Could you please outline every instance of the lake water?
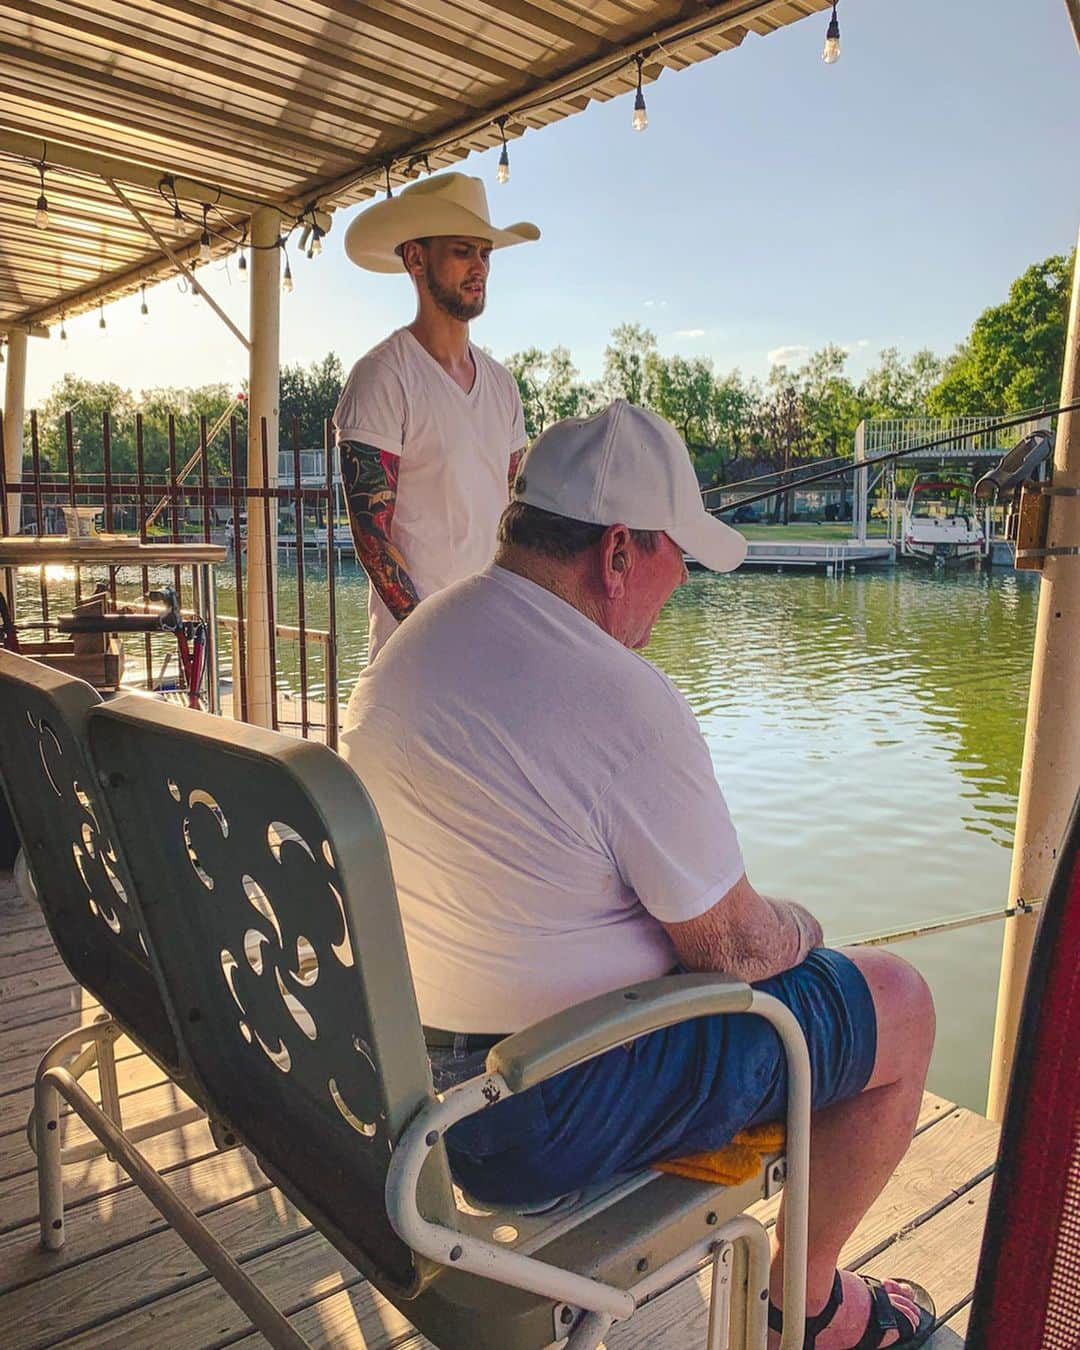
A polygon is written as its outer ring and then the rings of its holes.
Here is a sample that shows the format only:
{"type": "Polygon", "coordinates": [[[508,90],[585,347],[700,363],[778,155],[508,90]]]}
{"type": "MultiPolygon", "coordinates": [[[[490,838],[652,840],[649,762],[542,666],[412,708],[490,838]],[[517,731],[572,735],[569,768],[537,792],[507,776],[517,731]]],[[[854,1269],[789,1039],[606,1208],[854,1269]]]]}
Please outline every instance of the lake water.
{"type": "MultiPolygon", "coordinates": [[[[721,577],[696,572],[668,603],[646,652],[683,690],[699,720],[741,838],[750,877],[763,893],[800,900],[819,916],[831,941],[1005,905],[1038,593],[1037,577],[1003,571],[940,577],[895,567],[830,578],[819,574],[747,572],[721,577]]],[[[938,1008],[939,1033],[931,1089],[981,1112],[985,1098],[1002,926],[993,924],[902,944],[895,949],[916,964],[932,984],[938,1008]]],[[[341,565],[337,593],[342,701],[367,657],[366,580],[354,563],[341,565]]],[[[326,626],[325,571],[309,562],[306,619],[311,628],[326,626]]],[[[296,621],[295,569],[280,570],[279,621],[296,621]]],[[[278,662],[283,684],[298,689],[296,646],[283,641],[278,662]]],[[[231,567],[218,569],[221,611],[235,610],[231,567]]],[[[325,687],[316,648],[310,648],[311,693],[318,698],[325,687]]]]}

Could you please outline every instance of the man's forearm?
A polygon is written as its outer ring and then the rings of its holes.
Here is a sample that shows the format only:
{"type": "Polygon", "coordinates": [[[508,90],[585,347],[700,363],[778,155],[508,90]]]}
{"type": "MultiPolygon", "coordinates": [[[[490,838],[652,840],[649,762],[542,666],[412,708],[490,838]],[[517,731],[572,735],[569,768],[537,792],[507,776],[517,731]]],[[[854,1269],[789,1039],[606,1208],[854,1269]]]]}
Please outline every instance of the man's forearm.
{"type": "Polygon", "coordinates": [[[757,893],[744,876],[710,911],[694,920],[665,925],[682,962],[689,970],[721,972],[748,982],[764,980],[799,965],[814,947],[821,945],[822,935],[820,925],[808,911],[794,902],[770,899],[757,893]]]}
{"type": "Polygon", "coordinates": [[[416,587],[408,573],[404,559],[389,535],[396,502],[398,457],[356,441],[342,441],[339,447],[343,480],[355,552],[375,590],[396,620],[402,621],[420,603],[416,587]]]}

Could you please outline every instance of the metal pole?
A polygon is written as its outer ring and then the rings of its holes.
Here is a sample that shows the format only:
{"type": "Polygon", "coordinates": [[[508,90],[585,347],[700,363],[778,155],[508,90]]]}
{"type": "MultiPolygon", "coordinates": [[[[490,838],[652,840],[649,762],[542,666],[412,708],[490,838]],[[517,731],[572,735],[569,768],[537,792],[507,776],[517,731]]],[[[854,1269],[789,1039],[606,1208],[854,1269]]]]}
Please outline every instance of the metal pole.
{"type": "MultiPolygon", "coordinates": [[[[854,487],[855,505],[854,514],[855,536],[858,543],[865,544],[867,540],[868,488],[868,470],[864,466],[856,471],[854,487]]],[[[863,419],[856,428],[854,447],[854,459],[861,463],[865,461],[866,423],[863,419]]]]}
{"type": "MultiPolygon", "coordinates": [[[[23,329],[12,328],[8,331],[3,428],[4,476],[6,483],[23,482],[23,434],[25,414],[25,386],[28,333],[23,329]]],[[[18,535],[21,517],[21,492],[7,496],[7,515],[8,527],[12,535],[18,535]]],[[[8,589],[13,601],[16,593],[15,572],[14,568],[9,572],[10,585],[8,589]]]]}
{"type": "MultiPolygon", "coordinates": [[[[247,463],[248,487],[261,488],[276,486],[278,458],[279,342],[280,319],[280,215],[275,209],[262,207],[251,218],[250,370],[247,463]],[[265,420],[268,450],[266,482],[262,478],[261,425],[265,420]]],[[[269,529],[260,497],[249,497],[247,501],[247,593],[246,622],[247,721],[257,725],[272,726],[272,689],[269,641],[274,629],[274,598],[266,582],[276,560],[276,500],[269,514],[269,529]]],[[[236,547],[240,547],[240,521],[236,522],[236,547]]]]}
{"type": "MultiPolygon", "coordinates": [[[[1077,733],[1077,692],[1080,688],[1080,556],[1048,556],[1042,573],[1008,905],[1047,893],[1057,851],[1080,779],[1080,737],[1077,733]]],[[[1022,1001],[1036,925],[1035,916],[1020,912],[1006,920],[991,1066],[987,1116],[999,1122],[1004,1114],[1022,1001]]],[[[1053,488],[1080,488],[1080,415],[1070,411],[1059,418],[1054,458],[1053,488]]],[[[1063,404],[1080,398],[1080,247],[1075,266],[1062,387],[1063,404]]],[[[1080,546],[1080,496],[1054,493],[1050,498],[1047,548],[1080,546]]]]}

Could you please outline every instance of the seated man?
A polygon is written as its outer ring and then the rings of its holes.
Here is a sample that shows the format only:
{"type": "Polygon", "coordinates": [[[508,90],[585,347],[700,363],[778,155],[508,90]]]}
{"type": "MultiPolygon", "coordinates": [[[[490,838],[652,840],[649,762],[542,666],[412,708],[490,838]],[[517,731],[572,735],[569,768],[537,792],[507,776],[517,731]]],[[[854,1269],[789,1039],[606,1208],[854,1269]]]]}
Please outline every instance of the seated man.
{"type": "MultiPolygon", "coordinates": [[[[746,552],[742,537],[705,512],[686,447],[664,419],[619,400],[600,415],[555,424],[529,450],[503,518],[494,564],[427,601],[363,674],[350,703],[343,751],[372,794],[387,835],[414,980],[438,1089],[481,1071],[486,1050],[500,1037],[586,998],[678,969],[723,971],[779,997],[797,1017],[808,1040],[813,1076],[807,1347],[921,1345],[933,1323],[922,1290],[894,1282],[873,1289],[857,1275],[835,1273],[839,1251],[907,1149],[913,1133],[933,1039],[933,1008],[925,983],[909,965],[882,950],[826,950],[818,922],[798,904],[760,896],[747,878],[736,835],[693,713],[670,681],[632,649],[645,645],[664,602],[685,579],[684,550],[715,571],[732,570],[746,552]]],[[[778,1038],[764,1019],[740,1015],[706,1018],[650,1034],[457,1124],[446,1139],[452,1170],[470,1193],[496,1204],[540,1203],[611,1175],[724,1145],[741,1127],[784,1117],[787,1070],[778,1038]]],[[[776,1233],[771,1294],[780,1300],[783,1212],[776,1233]]]]}

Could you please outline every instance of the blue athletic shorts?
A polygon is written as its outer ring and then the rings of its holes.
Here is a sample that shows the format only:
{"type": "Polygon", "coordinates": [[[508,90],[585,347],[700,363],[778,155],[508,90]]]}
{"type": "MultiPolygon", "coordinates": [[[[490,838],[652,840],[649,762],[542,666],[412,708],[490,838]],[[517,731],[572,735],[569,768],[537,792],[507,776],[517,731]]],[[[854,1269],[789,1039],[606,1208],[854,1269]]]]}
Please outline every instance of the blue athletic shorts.
{"type": "MultiPolygon", "coordinates": [[[[746,1125],[784,1118],[787,1092],[786,1060],[778,1036],[763,1018],[743,1013],[702,1018],[648,1034],[456,1124],[445,1137],[452,1174],[472,1197],[494,1205],[539,1204],[617,1174],[636,1172],[651,1163],[721,1147],[746,1125]]],[[[813,951],[802,965],[754,986],[786,1003],[798,1020],[807,1039],[812,1072],[812,1101],[815,1109],[857,1094],[868,1081],[876,1057],[876,1017],[869,989],[855,964],[837,951],[823,948],[813,951]]],[[[439,1091],[483,1071],[485,1051],[457,1055],[451,1050],[432,1054],[434,1084],[439,1091]]]]}

